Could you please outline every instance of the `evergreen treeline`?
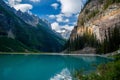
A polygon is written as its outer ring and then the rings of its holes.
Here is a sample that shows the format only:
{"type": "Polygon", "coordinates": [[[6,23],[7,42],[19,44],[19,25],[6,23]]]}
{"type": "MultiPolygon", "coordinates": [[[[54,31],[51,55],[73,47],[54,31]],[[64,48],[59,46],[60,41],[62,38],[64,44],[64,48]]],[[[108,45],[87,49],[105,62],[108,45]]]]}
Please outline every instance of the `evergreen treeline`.
{"type": "Polygon", "coordinates": [[[85,47],[97,47],[98,45],[98,41],[96,40],[96,36],[93,35],[95,34],[89,34],[89,33],[87,30],[86,33],[82,34],[84,35],[82,36],[77,35],[74,39],[69,39],[65,45],[65,48],[63,49],[67,49],[68,52],[73,51],[79,50],[84,48],[85,47]]]}
{"type": "Polygon", "coordinates": [[[85,47],[91,47],[96,48],[96,53],[100,54],[103,53],[105,54],[106,53],[112,52],[119,49],[120,45],[120,26],[116,25],[115,24],[115,28],[110,28],[106,31],[105,32],[105,39],[101,42],[98,40],[97,40],[95,35],[93,34],[89,34],[87,30],[86,33],[82,34],[84,35],[82,36],[77,35],[76,38],[72,39],[69,39],[65,45],[64,50],[65,48],[68,52],[72,51],[76,51],[84,48],[85,47]]]}
{"type": "Polygon", "coordinates": [[[103,42],[98,44],[100,45],[96,47],[97,54],[98,53],[105,53],[103,54],[108,53],[118,50],[120,47],[120,26],[116,25],[115,24],[115,28],[109,28],[108,31],[105,31],[105,38],[103,42]]]}

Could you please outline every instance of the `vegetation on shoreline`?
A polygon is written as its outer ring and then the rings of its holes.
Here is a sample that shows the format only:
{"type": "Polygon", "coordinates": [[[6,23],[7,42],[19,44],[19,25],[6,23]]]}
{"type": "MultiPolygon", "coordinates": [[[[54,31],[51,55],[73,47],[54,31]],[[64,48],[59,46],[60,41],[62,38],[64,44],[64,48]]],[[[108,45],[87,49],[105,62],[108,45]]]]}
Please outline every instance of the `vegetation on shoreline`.
{"type": "Polygon", "coordinates": [[[106,54],[107,53],[113,52],[119,49],[120,45],[120,26],[116,25],[115,24],[115,28],[109,28],[109,29],[105,31],[105,39],[102,41],[104,42],[98,43],[98,47],[97,45],[96,50],[98,54],[102,53],[106,54]]]}
{"type": "Polygon", "coordinates": [[[106,64],[102,64],[98,66],[97,71],[87,75],[83,75],[82,73],[78,71],[78,73],[77,71],[75,75],[74,73],[74,76],[75,80],[119,80],[120,78],[120,54],[116,54],[118,55],[113,56],[115,60],[112,62],[110,62],[106,64]]]}

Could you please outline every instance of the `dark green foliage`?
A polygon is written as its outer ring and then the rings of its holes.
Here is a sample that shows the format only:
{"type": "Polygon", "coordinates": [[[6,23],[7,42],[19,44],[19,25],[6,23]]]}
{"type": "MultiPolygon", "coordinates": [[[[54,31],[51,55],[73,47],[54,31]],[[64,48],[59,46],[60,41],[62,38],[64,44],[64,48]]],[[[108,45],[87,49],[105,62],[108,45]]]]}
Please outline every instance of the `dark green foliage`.
{"type": "Polygon", "coordinates": [[[84,33],[83,36],[81,36],[77,35],[74,40],[70,39],[68,41],[65,46],[65,50],[66,49],[69,51],[74,51],[82,49],[85,47],[89,47],[87,46],[92,47],[96,47],[98,44],[96,38],[93,34],[89,34],[88,32],[86,33],[84,33]]]}
{"type": "Polygon", "coordinates": [[[84,26],[84,23],[85,21],[82,17],[80,21],[79,22],[79,23],[84,26]]]}
{"type": "Polygon", "coordinates": [[[82,49],[85,47],[92,47],[96,48],[96,52],[97,54],[101,54],[104,53],[104,54],[112,52],[118,50],[120,46],[120,26],[119,25],[115,25],[115,28],[109,28],[108,31],[105,31],[105,39],[101,42],[95,38],[97,37],[94,36],[94,34],[89,34],[87,30],[86,33],[82,34],[84,35],[82,36],[77,35],[73,41],[73,39],[69,39],[67,43],[66,44],[64,49],[67,49],[69,51],[74,51],[82,49]]]}
{"type": "Polygon", "coordinates": [[[87,5],[88,4],[92,1],[90,0],[88,0],[85,5],[81,11],[82,12],[85,8],[87,5]]]}
{"type": "MultiPolygon", "coordinates": [[[[10,29],[15,37],[15,40],[18,41],[23,44],[27,46],[31,49],[32,48],[34,50],[38,50],[42,52],[58,52],[62,51],[62,48],[65,42],[63,38],[62,40],[62,37],[60,37],[52,31],[53,30],[47,27],[49,26],[44,26],[39,24],[35,27],[32,26],[26,23],[21,19],[20,20],[20,16],[19,18],[10,7],[6,5],[7,6],[3,6],[5,5],[5,2],[4,5],[0,5],[0,36],[4,36],[7,37],[8,33],[9,30],[10,32],[10,29]]],[[[2,49],[2,47],[0,51],[4,50],[2,49]]],[[[1,4],[3,4],[3,3],[0,3],[1,4]]],[[[17,50],[12,50],[15,51],[17,50]]],[[[12,43],[11,44],[12,46],[12,43]]],[[[19,53],[19,50],[18,51],[19,53]]]]}
{"type": "Polygon", "coordinates": [[[75,78],[75,80],[120,80],[120,54],[116,55],[117,56],[117,60],[115,56],[115,61],[105,64],[103,64],[99,65],[96,72],[91,73],[87,75],[84,75],[80,72],[79,71],[75,72],[74,76],[75,78]]]}
{"type": "MultiPolygon", "coordinates": [[[[120,54],[116,54],[118,55],[114,55],[113,57],[115,60],[113,61],[117,61],[120,60],[120,54]]],[[[119,48],[119,50],[120,50],[120,49],[119,48]]]]}
{"type": "Polygon", "coordinates": [[[97,47],[97,53],[104,53],[104,54],[118,50],[120,46],[120,26],[116,25],[114,26],[116,27],[111,29],[110,27],[108,30],[108,35],[106,31],[105,32],[105,38],[103,42],[98,44],[100,45],[98,46],[97,47]]]}
{"type": "Polygon", "coordinates": [[[34,50],[33,50],[29,48],[20,42],[14,39],[9,38],[5,37],[0,37],[0,51],[5,52],[25,52],[36,51],[34,50]]]}
{"type": "Polygon", "coordinates": [[[99,0],[99,3],[103,4],[104,0],[99,0]]]}
{"type": "Polygon", "coordinates": [[[96,16],[99,12],[99,10],[95,9],[97,10],[91,11],[91,12],[88,16],[88,20],[96,16]]]}
{"type": "Polygon", "coordinates": [[[105,0],[104,5],[104,9],[103,7],[104,10],[108,8],[111,4],[116,3],[120,3],[120,0],[105,0]]]}
{"type": "Polygon", "coordinates": [[[98,9],[91,11],[87,9],[85,11],[85,15],[87,15],[85,20],[85,17],[80,19],[79,21],[78,19],[78,23],[83,26],[84,26],[84,22],[87,20],[89,20],[94,17],[99,13],[99,10],[98,9]]]}
{"type": "Polygon", "coordinates": [[[87,9],[85,10],[85,14],[87,14],[91,11],[88,9],[87,9]]]}
{"type": "Polygon", "coordinates": [[[20,41],[24,44],[25,44],[30,47],[30,48],[39,50],[45,52],[43,51],[48,52],[58,52],[62,50],[62,47],[64,43],[64,40],[56,35],[52,34],[54,33],[49,32],[49,29],[45,28],[45,26],[38,25],[37,27],[39,28],[29,27],[30,26],[26,27],[28,26],[22,27],[21,26],[16,24],[15,33],[17,37],[15,38],[20,41]]]}

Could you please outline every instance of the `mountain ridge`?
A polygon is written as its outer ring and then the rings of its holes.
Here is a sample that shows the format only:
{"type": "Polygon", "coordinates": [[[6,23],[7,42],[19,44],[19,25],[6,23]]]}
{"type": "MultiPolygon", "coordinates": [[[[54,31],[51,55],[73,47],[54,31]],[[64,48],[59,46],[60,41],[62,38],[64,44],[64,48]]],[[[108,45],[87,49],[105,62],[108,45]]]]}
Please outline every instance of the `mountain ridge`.
{"type": "MultiPolygon", "coordinates": [[[[104,32],[104,31],[99,30],[101,29],[105,30],[108,29],[110,27],[114,27],[114,26],[117,22],[119,26],[120,24],[119,25],[120,21],[119,19],[120,17],[119,12],[120,14],[120,3],[113,2],[112,4],[112,1],[110,5],[110,3],[106,3],[110,1],[108,0],[109,1],[105,0],[90,0],[86,5],[80,14],[78,18],[77,26],[74,29],[71,34],[71,38],[70,36],[71,39],[73,35],[74,38],[75,35],[80,34],[82,35],[86,30],[86,27],[88,27],[88,28],[90,32],[90,33],[94,33],[97,37],[97,39],[101,40],[105,38],[103,36],[104,32]],[[113,24],[108,25],[104,25],[107,24],[111,22],[113,24]],[[107,27],[106,29],[102,29],[106,27],[107,27]],[[114,23],[112,22],[113,20],[114,22],[114,23]],[[109,6],[106,6],[107,5],[109,6]]],[[[113,1],[114,1],[114,0],[110,0],[113,1]]],[[[118,0],[115,0],[116,1],[118,0]]]]}
{"type": "MultiPolygon", "coordinates": [[[[15,10],[16,9],[11,8],[1,0],[0,3],[0,37],[8,37],[18,41],[23,44],[30,48],[30,49],[34,49],[35,51],[50,52],[58,52],[62,50],[62,46],[64,45],[64,39],[63,39],[59,36],[53,31],[52,30],[52,29],[48,27],[50,26],[43,21],[41,20],[38,24],[37,22],[35,27],[35,24],[34,26],[29,23],[29,19],[27,23],[27,19],[26,19],[21,16],[26,15],[25,13],[21,13],[24,15],[20,16],[18,16],[15,10]],[[39,23],[41,22],[42,22],[45,24],[39,23]]],[[[29,15],[31,19],[32,19],[34,20],[30,22],[34,22],[33,23],[37,21],[33,21],[38,18],[31,16],[28,13],[28,17],[29,15]]],[[[13,48],[12,53],[14,50],[13,48]]],[[[7,45],[6,46],[7,48],[7,45]]]]}
{"type": "Polygon", "coordinates": [[[85,6],[79,15],[78,19],[77,26],[75,26],[71,33],[70,38],[66,44],[65,47],[68,51],[73,51],[80,50],[87,47],[92,47],[96,49],[96,53],[100,53],[100,54],[104,53],[108,53],[119,49],[120,43],[120,11],[120,0],[89,0],[86,4],[85,6]]]}

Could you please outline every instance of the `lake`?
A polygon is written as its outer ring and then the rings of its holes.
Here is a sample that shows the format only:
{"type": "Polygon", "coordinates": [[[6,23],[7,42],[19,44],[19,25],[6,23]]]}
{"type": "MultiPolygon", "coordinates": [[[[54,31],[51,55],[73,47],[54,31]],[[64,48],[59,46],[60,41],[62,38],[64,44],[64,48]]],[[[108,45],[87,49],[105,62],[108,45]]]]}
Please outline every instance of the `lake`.
{"type": "Polygon", "coordinates": [[[83,70],[85,74],[95,70],[96,69],[96,65],[103,63],[106,63],[112,60],[104,57],[96,56],[78,55],[43,55],[45,54],[38,55],[34,55],[14,54],[5,54],[7,55],[2,54],[1,56],[0,54],[0,80],[72,80],[72,79],[71,75],[77,70],[83,70]]]}

